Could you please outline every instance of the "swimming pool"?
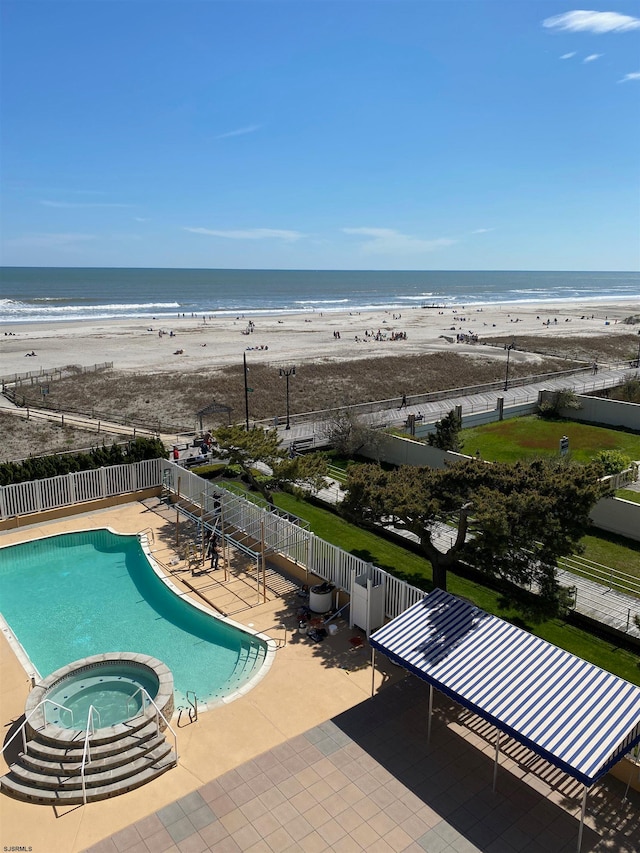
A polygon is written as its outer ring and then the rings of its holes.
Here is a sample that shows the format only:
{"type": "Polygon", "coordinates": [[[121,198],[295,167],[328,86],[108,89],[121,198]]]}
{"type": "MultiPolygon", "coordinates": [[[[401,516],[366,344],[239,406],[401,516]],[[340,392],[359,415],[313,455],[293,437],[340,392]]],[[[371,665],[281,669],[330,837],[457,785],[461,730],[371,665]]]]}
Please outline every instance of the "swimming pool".
{"type": "Polygon", "coordinates": [[[184,703],[186,692],[193,690],[202,704],[231,698],[265,672],[264,662],[270,657],[265,640],[209,613],[173,592],[153,570],[137,537],[119,535],[105,529],[63,534],[0,549],[0,611],[42,677],[78,659],[107,652],[125,651],[147,654],[164,662],[174,675],[176,704],[184,703]]]}

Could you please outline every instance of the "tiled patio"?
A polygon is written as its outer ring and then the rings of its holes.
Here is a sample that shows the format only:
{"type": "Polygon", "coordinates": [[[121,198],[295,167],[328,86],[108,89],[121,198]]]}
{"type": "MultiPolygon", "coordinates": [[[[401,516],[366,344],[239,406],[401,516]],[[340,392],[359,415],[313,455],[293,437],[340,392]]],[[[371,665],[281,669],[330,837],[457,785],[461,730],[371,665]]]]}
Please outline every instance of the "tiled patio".
{"type": "MultiPolygon", "coordinates": [[[[431,746],[426,743],[427,690],[423,684],[409,677],[372,698],[245,763],[90,848],[90,853],[193,853],[239,851],[262,853],[341,851],[345,853],[394,851],[468,853],[475,850],[487,853],[572,853],[576,849],[581,786],[513,742],[504,742],[496,793],[492,792],[493,748],[486,724],[441,696],[435,704],[431,746]]],[[[623,801],[624,785],[609,776],[590,793],[582,851],[638,852],[640,839],[640,795],[634,791],[623,801]]]]}

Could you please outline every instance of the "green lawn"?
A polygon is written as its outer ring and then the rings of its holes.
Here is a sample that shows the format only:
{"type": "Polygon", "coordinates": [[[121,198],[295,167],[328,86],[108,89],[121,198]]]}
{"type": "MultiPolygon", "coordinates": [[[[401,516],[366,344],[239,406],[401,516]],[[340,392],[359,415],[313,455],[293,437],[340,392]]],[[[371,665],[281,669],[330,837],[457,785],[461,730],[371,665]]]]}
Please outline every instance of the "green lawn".
{"type": "MultiPolygon", "coordinates": [[[[558,618],[535,621],[505,601],[502,594],[465,578],[449,573],[449,591],[472,601],[481,608],[530,631],[546,640],[575,654],[636,684],[640,684],[640,663],[637,654],[619,648],[613,640],[602,640],[558,618]]],[[[276,502],[279,507],[308,521],[316,535],[367,561],[425,590],[431,590],[431,567],[428,560],[371,532],[363,530],[348,523],[331,512],[296,498],[288,493],[277,493],[276,502]]]]}
{"type": "Polygon", "coordinates": [[[625,500],[637,503],[640,503],[640,492],[634,491],[627,489],[620,489],[616,491],[616,497],[621,498],[625,500]]]}
{"type": "Polygon", "coordinates": [[[634,576],[640,579],[640,543],[617,536],[602,532],[597,535],[590,535],[583,538],[582,543],[585,547],[585,551],[581,556],[587,559],[600,564],[634,576]]]}
{"type": "Polygon", "coordinates": [[[586,464],[599,450],[619,450],[632,459],[640,459],[640,435],[566,420],[547,420],[535,415],[496,422],[475,428],[462,430],[460,436],[463,442],[463,452],[472,456],[479,449],[482,458],[489,461],[512,462],[546,456],[557,457],[559,453],[559,443],[562,436],[569,436],[570,459],[586,464]]]}

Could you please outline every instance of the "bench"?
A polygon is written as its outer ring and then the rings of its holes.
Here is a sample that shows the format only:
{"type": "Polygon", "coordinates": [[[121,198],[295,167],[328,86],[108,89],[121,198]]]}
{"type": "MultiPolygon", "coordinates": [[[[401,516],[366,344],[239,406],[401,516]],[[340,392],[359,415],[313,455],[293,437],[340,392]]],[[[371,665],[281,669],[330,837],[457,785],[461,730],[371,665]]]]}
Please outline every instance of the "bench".
{"type": "Polygon", "coordinates": [[[199,454],[198,456],[194,455],[180,460],[180,464],[187,468],[190,468],[199,465],[205,464],[210,459],[210,455],[199,454]]]}
{"type": "Polygon", "coordinates": [[[292,442],[290,446],[292,453],[298,453],[310,449],[315,443],[315,437],[313,436],[297,439],[292,442]]]}

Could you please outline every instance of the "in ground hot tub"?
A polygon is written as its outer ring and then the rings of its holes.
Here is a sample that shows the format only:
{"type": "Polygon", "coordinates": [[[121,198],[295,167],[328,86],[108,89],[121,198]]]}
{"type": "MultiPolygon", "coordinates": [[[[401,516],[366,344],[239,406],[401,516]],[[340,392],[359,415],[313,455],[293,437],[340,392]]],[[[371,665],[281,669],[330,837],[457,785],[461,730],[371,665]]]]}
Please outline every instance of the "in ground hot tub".
{"type": "Polygon", "coordinates": [[[86,729],[89,709],[92,705],[97,711],[93,718],[93,726],[97,729],[115,728],[140,715],[155,716],[155,708],[148,698],[152,699],[166,718],[170,719],[173,712],[173,677],[167,666],[155,658],[134,653],[115,653],[94,656],[77,661],[56,671],[34,687],[28,698],[25,711],[27,717],[35,710],[28,723],[34,730],[53,729],[78,731],[86,729]]]}

